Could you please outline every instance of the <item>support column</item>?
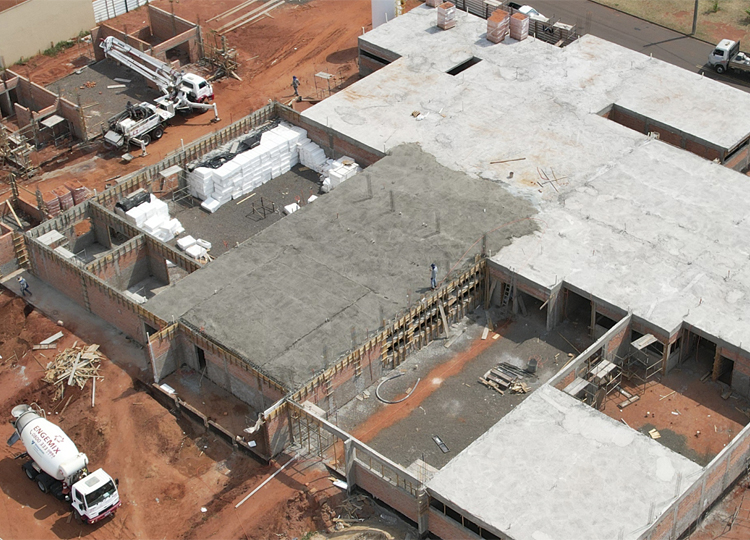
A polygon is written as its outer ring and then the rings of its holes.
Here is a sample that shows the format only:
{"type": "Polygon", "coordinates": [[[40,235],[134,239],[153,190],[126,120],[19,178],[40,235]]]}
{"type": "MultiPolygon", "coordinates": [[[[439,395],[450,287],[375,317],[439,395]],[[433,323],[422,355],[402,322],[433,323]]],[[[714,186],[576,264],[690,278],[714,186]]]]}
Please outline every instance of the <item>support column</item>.
{"type": "Polygon", "coordinates": [[[354,469],[354,462],[356,455],[356,449],[354,446],[352,438],[344,441],[344,453],[345,451],[344,460],[345,472],[347,487],[347,494],[351,495],[356,484],[356,477],[354,469]]]}
{"type": "Polygon", "coordinates": [[[593,298],[591,301],[591,308],[590,331],[590,337],[594,337],[596,322],[596,314],[597,314],[595,301],[594,303],[593,298]]]}
{"type": "Polygon", "coordinates": [[[712,376],[712,380],[715,381],[718,379],[721,374],[720,371],[722,362],[721,361],[721,356],[719,347],[716,344],[716,349],[713,366],[712,376]]]}
{"type": "Polygon", "coordinates": [[[668,342],[664,347],[664,351],[662,361],[662,375],[667,375],[668,360],[671,354],[672,343],[668,342]]]}
{"type": "Polygon", "coordinates": [[[420,487],[417,494],[417,521],[419,538],[425,538],[429,532],[429,497],[425,488],[424,487],[420,487]]]}
{"type": "Polygon", "coordinates": [[[560,289],[552,291],[547,301],[547,315],[546,330],[550,331],[556,327],[560,320],[562,303],[560,296],[560,289]]]}

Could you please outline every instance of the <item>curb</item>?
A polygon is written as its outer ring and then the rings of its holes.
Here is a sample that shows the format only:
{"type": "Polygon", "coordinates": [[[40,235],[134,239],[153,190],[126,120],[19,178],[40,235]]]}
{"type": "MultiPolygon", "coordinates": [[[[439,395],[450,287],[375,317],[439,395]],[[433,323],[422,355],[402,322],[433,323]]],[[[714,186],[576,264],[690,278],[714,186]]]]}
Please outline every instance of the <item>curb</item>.
{"type": "Polygon", "coordinates": [[[714,46],[716,44],[691,34],[688,34],[662,24],[646,19],[642,17],[625,11],[596,0],[587,0],[593,3],[608,8],[612,10],[632,17],[676,33],[695,40],[714,46]]]}

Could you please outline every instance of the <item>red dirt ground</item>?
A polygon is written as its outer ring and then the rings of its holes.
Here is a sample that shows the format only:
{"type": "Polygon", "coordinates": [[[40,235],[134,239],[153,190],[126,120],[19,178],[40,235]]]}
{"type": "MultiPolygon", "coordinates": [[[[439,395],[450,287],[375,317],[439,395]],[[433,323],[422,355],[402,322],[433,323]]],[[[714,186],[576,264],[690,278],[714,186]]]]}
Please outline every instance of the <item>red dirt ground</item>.
{"type": "MultiPolygon", "coordinates": [[[[95,408],[91,408],[91,383],[82,390],[66,389],[64,403],[73,396],[63,414],[54,414],[65,407],[63,401],[53,402],[52,387],[41,380],[44,366],[55,353],[82,341],[66,329],[57,350],[31,351],[31,346],[62,329],[7,290],[0,293],[0,374],[0,414],[10,419],[10,409],[16,404],[36,402],[48,412],[48,418],[63,428],[89,458],[92,468],[102,467],[120,480],[122,506],[113,518],[93,526],[82,526],[68,519],[70,512],[65,504],[39,491],[35,484],[26,480],[20,468],[21,460],[12,459],[23,450],[20,442],[11,448],[4,445],[0,460],[0,490],[5,496],[0,508],[0,538],[23,538],[224,538],[277,539],[276,533],[297,536],[328,526],[324,519],[326,499],[340,491],[332,487],[326,469],[317,462],[301,461],[285,470],[236,512],[233,505],[277,469],[274,465],[263,466],[186,422],[180,422],[145,392],[135,390],[132,379],[117,365],[108,360],[103,361],[99,372],[105,377],[97,383],[95,408]]],[[[13,428],[4,421],[0,430],[0,439],[8,440],[13,428]]]]}
{"type": "MultiPolygon", "coordinates": [[[[257,21],[226,34],[228,46],[236,48],[241,66],[238,72],[243,81],[227,78],[215,83],[215,93],[221,121],[215,124],[210,122],[211,113],[192,116],[169,128],[162,139],[149,147],[149,156],[137,157],[128,165],[120,164],[119,155],[109,152],[74,155],[63,165],[45,168],[44,175],[24,184],[30,192],[22,197],[35,204],[33,193],[38,185],[45,193],[75,178],[91,189],[103,190],[107,180],[120,175],[124,175],[159,161],[180,145],[222,128],[273,100],[288,102],[293,98],[292,75],[300,79],[300,95],[319,98],[324,94],[316,92],[314,74],[323,71],[335,74],[339,83],[348,84],[357,79],[357,36],[362,33],[362,27],[370,28],[371,15],[369,2],[341,0],[313,0],[303,4],[285,3],[257,21]]],[[[41,83],[49,83],[73,71],[81,54],[92,55],[91,50],[73,48],[55,58],[35,57],[25,66],[15,68],[23,75],[31,75],[32,80],[41,83]]],[[[240,4],[240,0],[220,0],[209,2],[198,0],[183,0],[172,4],[167,0],[156,0],[151,4],[166,10],[174,6],[175,14],[193,22],[204,21],[240,4]]],[[[142,26],[148,15],[142,8],[106,23],[118,27],[127,26],[130,32],[142,26]]],[[[213,21],[204,27],[204,39],[209,44],[213,39],[210,28],[217,28],[258,6],[254,4],[220,21],[213,21]]],[[[0,199],[6,199],[9,186],[1,186],[0,199]]]]}
{"type": "Polygon", "coordinates": [[[750,478],[746,477],[714,508],[710,511],[701,524],[687,539],[691,540],[747,540],[750,536],[750,478]]]}

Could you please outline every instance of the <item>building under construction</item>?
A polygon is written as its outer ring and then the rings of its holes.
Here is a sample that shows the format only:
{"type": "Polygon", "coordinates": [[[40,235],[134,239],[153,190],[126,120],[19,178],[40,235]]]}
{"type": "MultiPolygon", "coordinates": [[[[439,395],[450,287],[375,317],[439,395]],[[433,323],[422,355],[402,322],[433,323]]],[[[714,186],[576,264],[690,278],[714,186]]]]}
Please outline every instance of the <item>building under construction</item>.
{"type": "MultiPolygon", "coordinates": [[[[750,337],[746,333],[749,255],[744,243],[749,124],[738,111],[749,110],[750,97],[740,91],[591,36],[553,44],[541,39],[487,41],[488,21],[460,10],[445,31],[437,27],[438,10],[423,5],[359,38],[360,59],[367,77],[300,114],[276,103],[138,173],[26,234],[24,246],[15,246],[20,261],[34,274],[145,345],[157,396],[248,451],[268,459],[293,443],[332,457],[331,466],[345,475],[350,489],[358,485],[418,524],[419,530],[447,538],[577,538],[678,539],[748,467],[750,432],[746,417],[724,448],[699,459],[652,433],[650,437],[619,421],[618,411],[663,389],[659,384],[692,361],[707,366],[707,378],[723,382],[740,405],[750,394],[750,337]],[[422,476],[331,423],[334,413],[479,307],[542,317],[545,332],[571,321],[586,329],[587,347],[452,459],[422,476]],[[366,170],[204,265],[117,215],[115,205],[124,194],[161,185],[160,173],[177,174],[184,185],[187,165],[242,135],[251,134],[280,119],[298,126],[332,158],[350,156],[366,170]],[[235,432],[160,385],[184,364],[251,406],[258,421],[235,432]],[[151,282],[143,304],[126,293],[132,284],[151,282]],[[430,262],[442,267],[438,289],[428,287],[430,262]]],[[[697,393],[690,399],[710,409],[711,398],[697,393]]],[[[695,437],[690,428],[673,427],[679,438],[695,437]]]]}

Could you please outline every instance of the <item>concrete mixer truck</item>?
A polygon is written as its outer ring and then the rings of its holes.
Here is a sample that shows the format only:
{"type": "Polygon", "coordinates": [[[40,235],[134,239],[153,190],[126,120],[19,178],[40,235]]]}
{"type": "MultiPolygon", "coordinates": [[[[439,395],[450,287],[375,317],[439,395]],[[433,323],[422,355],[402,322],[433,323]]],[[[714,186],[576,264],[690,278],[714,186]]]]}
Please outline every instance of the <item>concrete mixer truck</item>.
{"type": "Polygon", "coordinates": [[[8,442],[9,447],[21,440],[26,448],[25,454],[31,459],[23,464],[22,469],[30,480],[35,481],[42,492],[50,493],[59,499],[70,503],[76,520],[87,523],[95,523],[114,513],[120,505],[117,483],[102,469],[88,473],[88,457],[79,451],[74,443],[61,428],[47,420],[43,410],[23,404],[13,408],[11,413],[14,418],[11,422],[15,430],[8,442]]]}

